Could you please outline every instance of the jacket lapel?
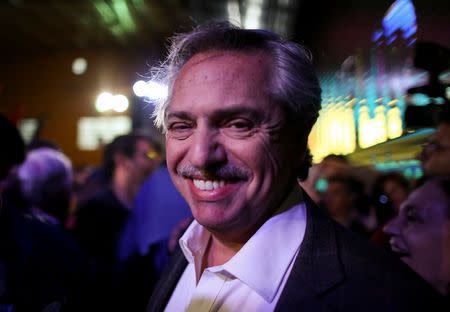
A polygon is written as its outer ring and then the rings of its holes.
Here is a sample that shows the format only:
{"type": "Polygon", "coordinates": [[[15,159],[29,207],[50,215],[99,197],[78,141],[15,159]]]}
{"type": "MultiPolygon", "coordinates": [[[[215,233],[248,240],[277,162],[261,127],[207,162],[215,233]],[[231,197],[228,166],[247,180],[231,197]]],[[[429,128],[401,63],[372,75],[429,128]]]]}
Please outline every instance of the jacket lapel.
{"type": "Polygon", "coordinates": [[[343,281],[344,277],[342,266],[340,261],[334,224],[332,220],[327,216],[316,206],[305,192],[303,194],[307,210],[307,225],[304,239],[290,275],[285,286],[275,310],[278,311],[289,311],[296,307],[306,307],[310,310],[320,311],[329,309],[322,302],[317,300],[317,297],[338,284],[343,281]]]}

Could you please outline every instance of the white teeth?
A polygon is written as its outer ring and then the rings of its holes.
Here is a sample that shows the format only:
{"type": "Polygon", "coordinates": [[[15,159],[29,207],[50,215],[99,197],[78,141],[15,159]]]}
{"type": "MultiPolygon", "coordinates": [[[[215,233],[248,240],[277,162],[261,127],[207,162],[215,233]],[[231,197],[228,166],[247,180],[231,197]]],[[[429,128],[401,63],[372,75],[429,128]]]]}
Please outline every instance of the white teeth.
{"type": "Polygon", "coordinates": [[[196,187],[197,188],[201,190],[206,190],[208,191],[217,189],[224,186],[225,185],[225,181],[223,180],[218,180],[220,181],[214,180],[216,181],[208,180],[203,180],[193,179],[193,182],[196,187]]]}
{"type": "Polygon", "coordinates": [[[194,185],[198,188],[202,190],[206,189],[205,188],[205,181],[203,180],[194,180],[194,185]]]}

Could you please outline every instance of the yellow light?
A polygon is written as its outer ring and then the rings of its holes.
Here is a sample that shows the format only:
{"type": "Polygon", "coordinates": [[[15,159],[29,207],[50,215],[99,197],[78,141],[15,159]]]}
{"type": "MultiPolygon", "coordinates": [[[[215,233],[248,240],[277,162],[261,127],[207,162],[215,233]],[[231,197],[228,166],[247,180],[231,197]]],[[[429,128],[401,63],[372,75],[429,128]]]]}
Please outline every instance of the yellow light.
{"type": "Polygon", "coordinates": [[[330,154],[348,154],[354,151],[356,146],[355,137],[355,123],[353,109],[348,106],[344,106],[345,102],[341,101],[338,105],[330,106],[322,110],[318,119],[309,136],[309,146],[315,162],[319,162],[326,156],[330,154]]]}
{"type": "Polygon", "coordinates": [[[387,112],[388,118],[388,127],[387,127],[389,139],[393,139],[398,137],[402,135],[403,131],[403,127],[402,122],[400,115],[400,109],[397,107],[393,107],[387,112]]]}
{"type": "Polygon", "coordinates": [[[361,148],[366,148],[373,145],[383,142],[387,140],[386,118],[384,112],[384,106],[380,105],[375,109],[375,116],[372,120],[369,115],[368,107],[365,106],[361,107],[359,117],[359,131],[358,143],[361,148]]]}

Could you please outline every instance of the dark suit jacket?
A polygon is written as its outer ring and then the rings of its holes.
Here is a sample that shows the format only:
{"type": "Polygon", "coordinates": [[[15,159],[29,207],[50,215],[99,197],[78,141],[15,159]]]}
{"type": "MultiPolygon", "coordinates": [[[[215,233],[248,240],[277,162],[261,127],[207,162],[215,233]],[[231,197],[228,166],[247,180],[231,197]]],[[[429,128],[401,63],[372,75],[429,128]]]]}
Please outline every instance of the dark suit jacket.
{"type": "MultiPolygon", "coordinates": [[[[432,305],[438,307],[441,297],[417,275],[399,260],[351,232],[335,222],[325,214],[305,194],[307,210],[307,224],[304,239],[292,270],[274,311],[348,311],[372,311],[376,312],[387,311],[435,311],[432,305]]],[[[187,264],[182,251],[178,248],[169,263],[155,288],[147,308],[147,312],[163,311],[177,283],[187,264]]]]}

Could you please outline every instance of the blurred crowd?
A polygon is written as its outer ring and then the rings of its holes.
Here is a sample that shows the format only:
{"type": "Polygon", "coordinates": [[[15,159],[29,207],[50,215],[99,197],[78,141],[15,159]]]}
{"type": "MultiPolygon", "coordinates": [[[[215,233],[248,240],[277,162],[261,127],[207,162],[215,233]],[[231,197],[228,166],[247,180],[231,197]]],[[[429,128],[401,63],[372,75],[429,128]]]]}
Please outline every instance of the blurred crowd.
{"type": "MultiPolygon", "coordinates": [[[[70,159],[53,142],[34,141],[26,146],[16,128],[4,116],[0,116],[1,127],[0,180],[1,207],[0,214],[0,311],[87,311],[143,311],[157,279],[179,237],[192,219],[189,207],[175,189],[165,166],[163,149],[160,142],[140,133],[132,133],[117,137],[104,147],[102,165],[73,168],[70,159]]],[[[353,167],[344,155],[330,155],[311,168],[308,179],[300,183],[310,197],[336,221],[389,252],[393,252],[444,296],[450,296],[450,121],[448,114],[443,116],[435,131],[417,158],[422,161],[424,177],[418,180],[408,180],[399,172],[381,173],[372,168],[353,167]]]]}

